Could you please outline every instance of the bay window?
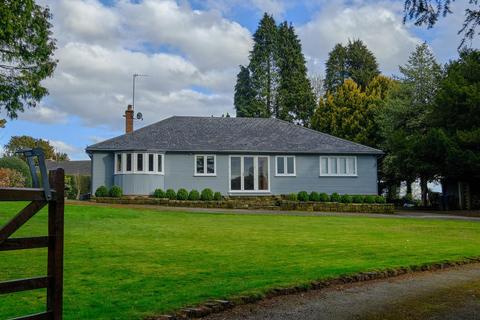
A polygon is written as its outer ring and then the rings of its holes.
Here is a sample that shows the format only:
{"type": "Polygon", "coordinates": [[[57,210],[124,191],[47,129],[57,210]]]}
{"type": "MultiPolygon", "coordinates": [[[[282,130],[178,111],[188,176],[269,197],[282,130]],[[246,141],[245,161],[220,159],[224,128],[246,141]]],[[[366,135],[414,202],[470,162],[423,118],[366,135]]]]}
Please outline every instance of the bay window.
{"type": "Polygon", "coordinates": [[[121,153],[116,153],[114,158],[115,162],[114,166],[115,170],[115,174],[163,174],[163,159],[164,155],[156,153],[136,152],[119,152],[121,153]]]}

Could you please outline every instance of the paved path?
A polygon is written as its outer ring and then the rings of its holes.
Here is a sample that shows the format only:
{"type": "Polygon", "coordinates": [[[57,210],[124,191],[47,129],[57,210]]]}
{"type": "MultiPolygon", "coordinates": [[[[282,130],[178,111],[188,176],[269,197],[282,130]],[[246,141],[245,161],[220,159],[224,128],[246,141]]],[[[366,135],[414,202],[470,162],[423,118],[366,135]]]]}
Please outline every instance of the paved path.
{"type": "Polygon", "coordinates": [[[417,273],[384,280],[379,280],[334,287],[322,290],[316,290],[301,294],[278,297],[262,301],[256,304],[240,306],[228,311],[203,318],[203,320],[265,320],[269,319],[282,320],[316,320],[357,319],[361,320],[418,319],[436,320],[451,319],[480,320],[480,264],[474,264],[441,271],[417,273]]]}
{"type": "Polygon", "coordinates": [[[327,212],[290,211],[272,210],[237,209],[198,208],[184,207],[174,207],[150,205],[130,204],[115,204],[99,203],[83,201],[75,201],[69,200],[66,204],[101,206],[109,207],[145,209],[166,212],[187,212],[210,213],[233,214],[246,214],[283,215],[310,216],[357,216],[377,218],[404,218],[427,219],[456,220],[476,221],[480,222],[480,212],[463,212],[441,213],[433,211],[418,211],[402,210],[398,211],[394,214],[377,214],[355,213],[327,212]]]}

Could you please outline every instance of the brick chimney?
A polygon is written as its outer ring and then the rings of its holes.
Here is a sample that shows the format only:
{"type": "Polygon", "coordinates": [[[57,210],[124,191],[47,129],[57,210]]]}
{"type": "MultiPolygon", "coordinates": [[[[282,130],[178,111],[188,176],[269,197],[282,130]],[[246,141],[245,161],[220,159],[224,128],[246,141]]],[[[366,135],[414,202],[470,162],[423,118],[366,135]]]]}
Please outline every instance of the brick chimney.
{"type": "Polygon", "coordinates": [[[132,105],[128,105],[128,107],[126,111],[124,116],[125,118],[125,133],[131,133],[133,130],[133,121],[134,113],[132,105]]]}

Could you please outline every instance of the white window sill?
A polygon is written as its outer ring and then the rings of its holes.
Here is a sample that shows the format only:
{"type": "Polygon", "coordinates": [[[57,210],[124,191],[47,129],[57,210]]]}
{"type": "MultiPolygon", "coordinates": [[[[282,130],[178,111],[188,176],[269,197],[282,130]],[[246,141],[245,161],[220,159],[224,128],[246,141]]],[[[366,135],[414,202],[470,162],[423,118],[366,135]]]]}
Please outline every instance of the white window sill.
{"type": "Polygon", "coordinates": [[[118,175],[164,175],[164,173],[156,172],[140,172],[136,171],[138,172],[116,172],[113,174],[118,175]]]}
{"type": "Polygon", "coordinates": [[[269,194],[272,192],[269,190],[231,190],[230,189],[229,194],[269,194]]]}
{"type": "Polygon", "coordinates": [[[321,177],[358,177],[358,175],[353,175],[341,174],[343,175],[337,174],[322,174],[318,176],[321,177]]]}
{"type": "Polygon", "coordinates": [[[275,174],[276,177],[296,177],[296,174],[275,174]]]}
{"type": "Polygon", "coordinates": [[[194,177],[215,177],[218,175],[214,174],[194,174],[194,177]]]}

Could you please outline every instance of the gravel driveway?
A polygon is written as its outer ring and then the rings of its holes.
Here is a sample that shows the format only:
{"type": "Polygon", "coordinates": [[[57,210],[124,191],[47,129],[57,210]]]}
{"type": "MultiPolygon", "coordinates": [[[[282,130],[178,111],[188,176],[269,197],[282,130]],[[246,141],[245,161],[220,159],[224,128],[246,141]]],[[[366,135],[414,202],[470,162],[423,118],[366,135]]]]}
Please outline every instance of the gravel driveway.
{"type": "Polygon", "coordinates": [[[292,295],[272,298],[255,304],[240,306],[228,311],[203,318],[205,320],[259,320],[273,319],[284,320],[358,319],[362,320],[399,319],[476,319],[480,320],[480,264],[473,264],[441,271],[416,273],[384,280],[380,280],[333,287],[327,289],[292,295]]]}

